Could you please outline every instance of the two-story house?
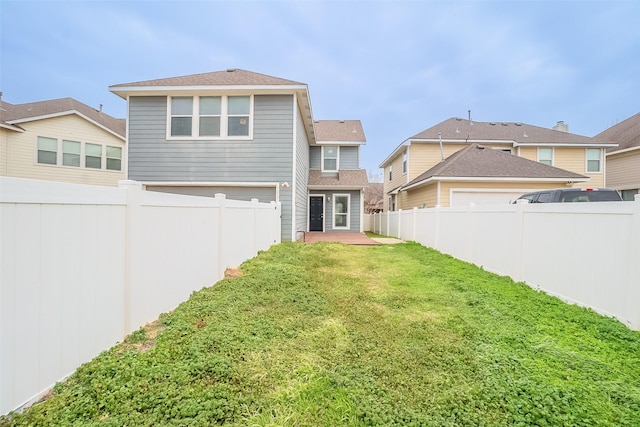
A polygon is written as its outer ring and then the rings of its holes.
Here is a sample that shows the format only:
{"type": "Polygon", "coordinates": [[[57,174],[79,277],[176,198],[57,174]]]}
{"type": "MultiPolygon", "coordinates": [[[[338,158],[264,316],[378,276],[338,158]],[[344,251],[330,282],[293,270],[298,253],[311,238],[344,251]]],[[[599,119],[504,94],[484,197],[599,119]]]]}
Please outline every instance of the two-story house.
{"type": "Polygon", "coordinates": [[[524,193],[541,189],[569,186],[580,186],[605,187],[605,149],[616,144],[570,133],[566,124],[559,122],[552,130],[522,123],[479,122],[457,118],[451,118],[419,133],[402,142],[379,166],[384,169],[384,210],[408,209],[416,207],[453,206],[476,204],[503,204],[508,203],[524,193]],[[497,152],[483,151],[486,148],[497,152]]]}
{"type": "Polygon", "coordinates": [[[362,201],[361,191],[366,185],[366,172],[359,169],[359,147],[366,141],[359,121],[314,121],[307,84],[239,69],[113,85],[109,90],[127,100],[128,179],[139,181],[148,190],[207,196],[223,193],[229,198],[241,200],[279,201],[282,207],[282,241],[298,241],[306,231],[361,231],[362,201]]]}
{"type": "Polygon", "coordinates": [[[638,113],[609,128],[594,137],[594,139],[617,143],[618,147],[611,147],[607,149],[606,155],[607,169],[606,167],[607,185],[608,186],[617,190],[621,193],[623,200],[634,200],[635,195],[640,194],[640,113],[638,113]]]}
{"type": "Polygon", "coordinates": [[[116,118],[71,98],[58,99],[20,104],[16,104],[0,101],[0,176],[68,182],[95,185],[117,186],[119,181],[125,178],[125,120],[116,118]]]}

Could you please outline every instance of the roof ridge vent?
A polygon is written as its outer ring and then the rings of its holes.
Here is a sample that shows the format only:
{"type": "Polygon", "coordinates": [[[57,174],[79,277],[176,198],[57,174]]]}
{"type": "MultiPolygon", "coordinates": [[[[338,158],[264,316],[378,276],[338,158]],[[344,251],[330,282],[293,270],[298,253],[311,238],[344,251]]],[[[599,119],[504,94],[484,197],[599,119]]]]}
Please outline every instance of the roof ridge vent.
{"type": "Polygon", "coordinates": [[[230,72],[234,72],[237,70],[234,68],[229,68],[225,71],[230,72]]]}

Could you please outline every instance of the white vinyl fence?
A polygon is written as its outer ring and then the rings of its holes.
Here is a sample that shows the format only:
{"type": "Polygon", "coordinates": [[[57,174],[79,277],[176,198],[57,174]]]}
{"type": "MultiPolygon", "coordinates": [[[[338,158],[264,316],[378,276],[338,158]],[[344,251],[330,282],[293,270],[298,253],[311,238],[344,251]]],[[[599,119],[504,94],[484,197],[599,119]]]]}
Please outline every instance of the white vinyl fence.
{"type": "Polygon", "coordinates": [[[159,315],[174,308],[194,291],[212,285],[223,277],[226,268],[236,266],[280,241],[280,204],[227,200],[221,193],[214,198],[196,197],[143,191],[139,183],[124,180],[119,188],[89,186],[1,177],[0,182],[0,413],[4,414],[31,402],[77,368],[159,315]]]}
{"type": "Polygon", "coordinates": [[[640,331],[640,203],[640,196],[633,202],[494,205],[444,208],[417,209],[369,215],[369,231],[416,242],[501,275],[505,275],[569,302],[589,307],[602,314],[615,317],[632,329],[640,331]]]}

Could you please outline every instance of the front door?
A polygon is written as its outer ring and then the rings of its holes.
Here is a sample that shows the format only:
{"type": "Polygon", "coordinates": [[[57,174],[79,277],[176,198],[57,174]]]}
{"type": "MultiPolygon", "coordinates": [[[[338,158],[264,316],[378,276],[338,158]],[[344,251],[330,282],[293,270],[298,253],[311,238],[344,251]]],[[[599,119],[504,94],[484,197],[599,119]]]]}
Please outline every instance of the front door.
{"type": "Polygon", "coordinates": [[[309,221],[309,231],[323,231],[323,222],[324,200],[324,196],[310,196],[309,210],[310,214],[309,221]]]}

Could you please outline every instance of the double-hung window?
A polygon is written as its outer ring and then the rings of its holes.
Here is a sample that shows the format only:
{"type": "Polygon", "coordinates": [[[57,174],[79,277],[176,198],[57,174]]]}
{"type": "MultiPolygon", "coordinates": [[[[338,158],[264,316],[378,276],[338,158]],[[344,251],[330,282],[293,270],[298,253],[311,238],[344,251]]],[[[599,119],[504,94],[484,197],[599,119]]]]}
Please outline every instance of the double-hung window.
{"type": "Polygon", "coordinates": [[[393,166],[391,163],[389,166],[389,174],[388,172],[389,181],[391,181],[393,177],[393,166]]]}
{"type": "Polygon", "coordinates": [[[588,172],[597,173],[601,172],[601,148],[587,148],[586,151],[586,171],[588,172]]]}
{"type": "Polygon", "coordinates": [[[120,171],[122,166],[122,148],[118,147],[106,146],[106,169],[109,170],[120,171]]]}
{"type": "Polygon", "coordinates": [[[553,166],[553,148],[538,148],[538,162],[539,162],[546,165],[553,166]]]}
{"type": "Polygon", "coordinates": [[[103,146],[98,144],[94,144],[86,143],[85,146],[85,167],[89,168],[98,169],[102,169],[102,158],[103,146]]]}
{"type": "Polygon", "coordinates": [[[406,174],[407,172],[407,152],[406,150],[403,154],[402,161],[402,170],[403,174],[406,174]]]}
{"type": "Polygon", "coordinates": [[[37,162],[41,164],[45,164],[56,165],[57,163],[58,142],[56,138],[38,137],[37,140],[37,162]]]}
{"type": "Polygon", "coordinates": [[[76,141],[62,140],[63,146],[63,157],[62,162],[64,166],[80,167],[81,149],[81,143],[76,141]]]}
{"type": "Polygon", "coordinates": [[[322,172],[338,172],[338,159],[339,151],[337,146],[322,146],[322,172]]]}
{"type": "Polygon", "coordinates": [[[209,139],[214,138],[234,138],[251,136],[252,116],[252,96],[177,96],[169,98],[168,138],[172,139],[195,138],[209,139]]]}

